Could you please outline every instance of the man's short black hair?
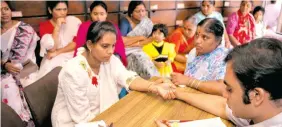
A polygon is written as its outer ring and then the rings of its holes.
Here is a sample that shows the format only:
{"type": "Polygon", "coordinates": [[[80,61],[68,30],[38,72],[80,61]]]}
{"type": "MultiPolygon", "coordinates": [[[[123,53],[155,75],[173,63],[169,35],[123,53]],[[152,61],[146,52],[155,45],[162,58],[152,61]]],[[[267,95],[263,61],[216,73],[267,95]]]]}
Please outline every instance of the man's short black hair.
{"type": "Polygon", "coordinates": [[[235,47],[227,56],[225,59],[225,62],[232,61],[232,67],[236,76],[240,82],[242,88],[244,92],[243,98],[244,104],[250,104],[250,100],[248,95],[250,91],[256,88],[261,88],[268,92],[271,96],[270,100],[275,100],[282,99],[282,91],[281,93],[282,87],[282,42],[276,39],[270,38],[260,38],[251,41],[247,44],[235,47]]]}

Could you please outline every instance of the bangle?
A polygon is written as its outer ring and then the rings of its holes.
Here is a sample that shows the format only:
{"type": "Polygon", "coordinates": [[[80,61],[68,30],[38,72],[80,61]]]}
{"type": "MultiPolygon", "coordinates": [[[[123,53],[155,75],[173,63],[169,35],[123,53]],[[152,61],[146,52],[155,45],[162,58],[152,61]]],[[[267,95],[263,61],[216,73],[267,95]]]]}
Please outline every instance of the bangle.
{"type": "Polygon", "coordinates": [[[187,84],[189,87],[192,79],[190,79],[187,84]]]}
{"type": "Polygon", "coordinates": [[[200,84],[201,84],[201,80],[200,82],[199,80],[195,87],[195,89],[199,90],[198,89],[200,84]]]}
{"type": "Polygon", "coordinates": [[[194,79],[191,84],[188,85],[192,88],[193,88],[193,85],[196,80],[197,79],[194,79]]]}

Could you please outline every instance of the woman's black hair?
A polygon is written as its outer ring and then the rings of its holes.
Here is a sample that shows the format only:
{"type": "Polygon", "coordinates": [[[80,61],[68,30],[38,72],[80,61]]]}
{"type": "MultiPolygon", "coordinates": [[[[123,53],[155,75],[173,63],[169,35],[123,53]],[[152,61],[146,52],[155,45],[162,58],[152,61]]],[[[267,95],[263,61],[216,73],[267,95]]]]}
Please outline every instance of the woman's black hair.
{"type": "Polygon", "coordinates": [[[51,15],[48,9],[49,7],[52,12],[54,8],[60,3],[65,3],[68,8],[68,1],[62,0],[60,1],[49,1],[45,2],[47,3],[47,14],[49,19],[53,18],[52,17],[52,13],[51,15]]]}
{"type": "Polygon", "coordinates": [[[5,2],[7,4],[11,11],[15,11],[15,10],[12,5],[11,2],[12,1],[2,1],[5,2]]]}
{"type": "Polygon", "coordinates": [[[92,2],[92,4],[90,6],[90,13],[91,13],[93,9],[97,6],[100,6],[105,9],[106,13],[107,11],[108,13],[107,6],[103,1],[96,1],[92,2]]]}
{"type": "Polygon", "coordinates": [[[168,33],[168,29],[166,25],[164,24],[155,24],[153,27],[151,35],[152,36],[155,31],[160,30],[160,33],[161,31],[164,35],[164,37],[167,37],[168,33]]]}
{"type": "Polygon", "coordinates": [[[256,6],[253,11],[253,14],[254,16],[257,12],[262,11],[263,15],[265,11],[265,9],[261,6],[256,6]]]}
{"type": "MultiPolygon", "coordinates": [[[[215,6],[215,1],[213,0],[209,0],[206,2],[208,2],[214,6],[215,6]]],[[[205,0],[202,0],[201,5],[202,5],[205,0]]]]}
{"type": "Polygon", "coordinates": [[[218,20],[214,18],[207,18],[205,19],[200,22],[199,22],[197,26],[202,26],[204,27],[206,32],[214,34],[214,35],[219,42],[220,44],[221,42],[224,31],[224,28],[222,23],[218,20]]]}
{"type": "MultiPolygon", "coordinates": [[[[89,40],[94,44],[95,44],[102,38],[105,33],[110,32],[115,34],[116,35],[117,33],[115,27],[112,23],[107,21],[99,22],[95,21],[97,22],[93,22],[90,26],[87,33],[87,41],[89,40]]],[[[90,50],[87,47],[87,42],[84,46],[85,49],[88,50],[90,50]]]]}
{"type": "Polygon", "coordinates": [[[143,1],[132,1],[129,3],[128,10],[128,15],[130,18],[133,12],[137,6],[142,4],[142,6],[143,4],[146,9],[146,7],[143,1]]]}

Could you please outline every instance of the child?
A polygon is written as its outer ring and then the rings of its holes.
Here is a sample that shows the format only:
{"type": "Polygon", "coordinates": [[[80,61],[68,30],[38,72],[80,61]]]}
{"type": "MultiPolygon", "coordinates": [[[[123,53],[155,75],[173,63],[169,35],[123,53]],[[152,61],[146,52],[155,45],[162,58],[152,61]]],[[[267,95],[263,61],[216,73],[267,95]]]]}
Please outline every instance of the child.
{"type": "Polygon", "coordinates": [[[263,7],[259,6],[255,7],[253,11],[253,15],[255,19],[255,31],[256,29],[255,34],[256,32],[255,37],[255,38],[259,38],[264,36],[266,28],[266,27],[263,21],[263,16],[265,11],[263,7]]]}
{"type": "Polygon", "coordinates": [[[148,44],[143,47],[144,52],[148,55],[158,69],[159,72],[161,76],[166,77],[170,77],[170,75],[173,71],[172,70],[171,61],[172,63],[176,55],[175,49],[175,45],[171,43],[165,42],[164,40],[166,37],[168,33],[168,29],[167,29],[166,25],[162,24],[157,24],[153,26],[152,34],[151,35],[154,39],[154,41],[148,44]]]}

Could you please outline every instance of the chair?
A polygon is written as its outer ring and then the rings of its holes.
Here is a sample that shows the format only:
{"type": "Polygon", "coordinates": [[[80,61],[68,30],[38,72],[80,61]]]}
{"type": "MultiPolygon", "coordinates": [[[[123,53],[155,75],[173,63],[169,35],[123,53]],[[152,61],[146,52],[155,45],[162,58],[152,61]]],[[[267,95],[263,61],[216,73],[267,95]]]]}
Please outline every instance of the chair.
{"type": "Polygon", "coordinates": [[[2,102],[1,103],[1,126],[4,127],[25,127],[24,124],[24,123],[18,115],[11,107],[6,104],[2,102]]]}
{"type": "Polygon", "coordinates": [[[56,67],[39,80],[24,88],[24,94],[29,107],[36,127],[50,127],[52,126],[51,119],[51,114],[52,110],[55,100],[57,92],[58,86],[58,75],[62,67],[56,67]]]}

